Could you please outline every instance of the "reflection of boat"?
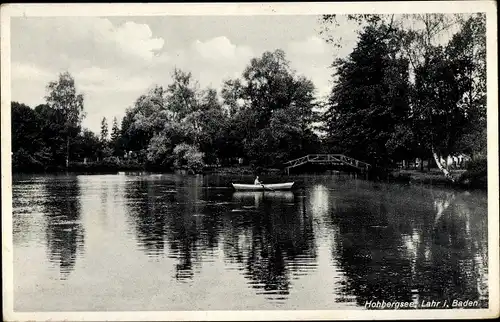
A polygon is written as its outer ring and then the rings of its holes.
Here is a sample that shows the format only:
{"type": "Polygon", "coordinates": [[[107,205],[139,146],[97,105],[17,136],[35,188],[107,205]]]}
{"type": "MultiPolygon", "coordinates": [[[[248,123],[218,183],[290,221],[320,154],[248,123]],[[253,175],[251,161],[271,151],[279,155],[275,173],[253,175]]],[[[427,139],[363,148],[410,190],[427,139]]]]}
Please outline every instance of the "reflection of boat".
{"type": "MultiPolygon", "coordinates": [[[[233,198],[236,200],[254,200],[258,204],[264,195],[264,191],[238,191],[233,193],[233,198]]],[[[266,191],[265,196],[273,199],[277,199],[284,200],[288,202],[293,202],[294,198],[294,193],[290,191],[266,191]]]]}
{"type": "Polygon", "coordinates": [[[238,191],[264,191],[285,190],[291,190],[291,189],[294,184],[294,182],[287,182],[289,183],[269,184],[256,185],[254,184],[238,184],[232,183],[233,188],[238,191]]]}

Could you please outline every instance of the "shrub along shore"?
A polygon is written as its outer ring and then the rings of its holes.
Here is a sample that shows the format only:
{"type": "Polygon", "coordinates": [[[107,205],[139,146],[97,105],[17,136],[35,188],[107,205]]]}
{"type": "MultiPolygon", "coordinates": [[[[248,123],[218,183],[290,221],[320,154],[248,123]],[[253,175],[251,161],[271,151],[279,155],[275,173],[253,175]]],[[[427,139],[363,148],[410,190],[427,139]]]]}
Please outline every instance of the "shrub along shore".
{"type": "MultiPolygon", "coordinates": [[[[14,173],[58,173],[65,172],[87,174],[112,174],[120,172],[141,172],[172,173],[179,172],[187,174],[247,175],[267,174],[268,175],[284,175],[284,170],[276,168],[265,168],[249,166],[232,166],[206,167],[200,171],[195,171],[185,168],[166,168],[132,161],[124,162],[109,161],[105,161],[88,163],[71,163],[67,170],[65,167],[40,168],[32,167],[28,169],[14,169],[14,173]]],[[[433,169],[425,171],[412,169],[408,170],[402,169],[377,169],[367,174],[367,179],[392,183],[400,183],[445,186],[458,188],[487,190],[487,160],[483,158],[470,162],[466,169],[462,170],[455,170],[451,172],[453,181],[445,177],[441,171],[437,169],[433,169]]]]}
{"type": "Polygon", "coordinates": [[[485,157],[477,160],[470,162],[465,170],[457,170],[451,171],[452,180],[444,176],[442,172],[436,169],[428,171],[412,170],[397,170],[391,171],[388,175],[388,181],[393,182],[401,182],[413,184],[423,184],[438,185],[471,189],[479,189],[486,190],[488,185],[487,168],[487,161],[485,157]]]}

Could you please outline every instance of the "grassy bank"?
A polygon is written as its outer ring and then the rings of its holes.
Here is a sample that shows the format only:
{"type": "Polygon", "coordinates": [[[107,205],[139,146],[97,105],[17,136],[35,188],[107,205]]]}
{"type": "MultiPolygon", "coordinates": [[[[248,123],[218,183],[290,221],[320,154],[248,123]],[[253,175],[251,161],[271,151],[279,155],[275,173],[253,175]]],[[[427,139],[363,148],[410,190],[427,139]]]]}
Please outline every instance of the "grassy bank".
{"type": "MultiPolygon", "coordinates": [[[[422,184],[444,185],[448,185],[452,183],[452,181],[444,176],[444,175],[440,170],[436,169],[436,170],[425,171],[423,172],[419,170],[400,170],[392,171],[389,175],[389,181],[404,182],[422,184]]],[[[461,176],[461,174],[465,172],[465,169],[460,171],[454,172],[451,173],[454,178],[457,178],[461,176]]]]}
{"type": "Polygon", "coordinates": [[[466,170],[452,170],[450,173],[454,180],[453,181],[445,177],[443,173],[438,169],[431,169],[430,171],[410,170],[396,170],[389,173],[388,181],[396,182],[400,182],[412,184],[420,184],[439,185],[452,187],[478,189],[487,190],[487,164],[485,158],[471,162],[466,170]]]}

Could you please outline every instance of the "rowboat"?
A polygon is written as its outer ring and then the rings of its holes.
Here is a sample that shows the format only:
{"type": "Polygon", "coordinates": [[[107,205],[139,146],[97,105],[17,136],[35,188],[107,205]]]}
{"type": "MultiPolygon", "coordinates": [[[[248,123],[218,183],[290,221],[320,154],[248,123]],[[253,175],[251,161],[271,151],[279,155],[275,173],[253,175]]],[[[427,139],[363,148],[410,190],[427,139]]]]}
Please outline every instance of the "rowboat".
{"type": "Polygon", "coordinates": [[[238,191],[265,191],[286,190],[291,190],[293,185],[294,185],[294,182],[287,182],[289,183],[267,184],[258,185],[252,184],[238,184],[232,183],[233,188],[238,191]]]}

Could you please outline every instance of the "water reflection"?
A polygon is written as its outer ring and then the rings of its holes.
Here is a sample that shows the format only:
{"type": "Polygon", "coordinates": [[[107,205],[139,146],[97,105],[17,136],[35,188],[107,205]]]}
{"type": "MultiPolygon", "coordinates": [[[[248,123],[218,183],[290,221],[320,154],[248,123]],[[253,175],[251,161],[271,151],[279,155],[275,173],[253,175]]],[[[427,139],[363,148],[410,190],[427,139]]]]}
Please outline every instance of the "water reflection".
{"type": "Polygon", "coordinates": [[[52,180],[46,180],[44,186],[46,193],[45,201],[43,205],[47,223],[46,230],[46,240],[47,244],[49,261],[59,266],[60,274],[60,279],[66,279],[73,269],[77,258],[83,250],[84,242],[84,229],[81,222],[80,188],[77,176],[64,176],[56,181],[52,180]]]}
{"type": "MultiPolygon", "coordinates": [[[[364,198],[362,203],[349,202],[351,198],[356,197],[347,195],[334,201],[330,215],[331,222],[336,228],[337,237],[332,249],[333,256],[342,268],[346,278],[340,285],[340,292],[344,295],[354,295],[358,304],[362,306],[367,301],[374,300],[415,302],[448,300],[449,304],[454,299],[480,300],[482,306],[487,306],[485,284],[478,272],[478,260],[475,254],[487,252],[475,240],[486,240],[470,233],[470,211],[463,199],[448,191],[436,193],[429,189],[426,196],[433,199],[433,203],[417,203],[408,190],[400,195],[398,199],[387,199],[385,193],[364,198]],[[412,216],[408,216],[409,209],[412,216]]],[[[479,260],[480,265],[486,265],[487,261],[479,260]]],[[[485,218],[485,213],[478,216],[485,218]]]]}
{"type": "Polygon", "coordinates": [[[168,244],[168,257],[178,259],[175,269],[175,279],[180,280],[192,279],[196,265],[198,269],[205,257],[214,256],[214,250],[218,244],[218,217],[220,213],[216,208],[206,206],[208,202],[203,199],[203,190],[199,179],[194,178],[188,185],[177,180],[151,180],[151,178],[129,181],[127,185],[126,194],[129,213],[136,230],[137,240],[140,247],[149,256],[156,256],[165,255],[165,245],[168,244]]]}
{"type": "Polygon", "coordinates": [[[219,213],[213,208],[207,207],[207,202],[204,197],[200,178],[192,178],[188,186],[178,189],[176,196],[176,202],[168,208],[169,214],[167,221],[168,230],[166,236],[170,246],[170,251],[169,256],[177,258],[179,262],[176,266],[176,278],[181,280],[192,277],[195,269],[200,271],[202,262],[211,260],[215,254],[215,249],[218,244],[219,225],[220,221],[218,217],[219,213]]]}
{"type": "MultiPolygon", "coordinates": [[[[487,263],[487,249],[486,245],[478,241],[482,234],[478,231],[471,231],[471,227],[478,227],[471,220],[471,210],[464,199],[468,196],[463,193],[442,193],[434,195],[436,205],[445,205],[436,207],[436,217],[440,219],[435,221],[432,232],[432,239],[428,239],[426,245],[421,249],[427,251],[427,258],[421,262],[417,275],[423,282],[419,287],[422,299],[437,298],[446,299],[451,302],[455,299],[462,300],[479,300],[483,308],[487,306],[487,298],[485,284],[481,279],[478,268],[484,268],[487,263]],[[428,289],[428,292],[421,292],[428,289]]],[[[479,222],[484,235],[487,231],[486,219],[479,222]]],[[[487,219],[484,215],[478,214],[473,217],[487,219]]]]}
{"type": "Polygon", "coordinates": [[[43,231],[46,224],[43,214],[44,209],[43,205],[45,196],[44,185],[37,178],[33,178],[22,176],[16,176],[12,187],[13,227],[13,245],[29,245],[31,241],[41,244],[45,244],[45,239],[39,231],[43,231]]]}
{"type": "Polygon", "coordinates": [[[135,228],[137,240],[139,245],[146,254],[152,256],[156,256],[163,253],[165,245],[164,237],[166,226],[164,203],[170,200],[171,195],[167,194],[160,194],[161,190],[157,189],[155,182],[147,180],[131,180],[127,182],[126,192],[127,204],[135,228]]]}
{"type": "Polygon", "coordinates": [[[315,267],[315,248],[311,217],[306,214],[302,199],[296,199],[292,192],[239,192],[230,194],[216,189],[204,189],[201,179],[193,178],[187,183],[164,180],[160,181],[148,178],[141,180],[132,180],[127,183],[126,195],[129,215],[135,228],[138,245],[149,256],[166,255],[177,260],[175,267],[175,278],[180,281],[190,281],[196,272],[201,272],[202,263],[216,260],[220,243],[223,250],[226,262],[236,264],[248,280],[249,285],[267,296],[275,295],[278,299],[290,293],[292,279],[302,275],[315,267]]]}
{"type": "Polygon", "coordinates": [[[16,307],[26,310],[39,309],[41,301],[56,309],[66,302],[65,310],[92,309],[101,290],[113,290],[118,282],[122,287],[123,296],[111,297],[109,303],[115,310],[144,309],[143,298],[153,299],[148,309],[191,309],[190,298],[197,298],[196,309],[294,308],[331,309],[355,305],[361,307],[369,300],[408,301],[478,300],[486,308],[488,299],[487,196],[483,193],[453,191],[442,188],[411,187],[319,176],[304,179],[304,188],[294,192],[233,192],[229,185],[236,178],[154,175],[120,176],[43,176],[24,178],[13,183],[13,223],[16,307]],[[52,279],[54,269],[64,282],[52,279]],[[210,300],[218,296],[235,301],[210,300]]]}
{"type": "Polygon", "coordinates": [[[229,261],[240,264],[252,288],[272,299],[285,299],[290,292],[292,277],[301,275],[314,268],[316,264],[316,255],[313,230],[311,217],[304,212],[300,199],[295,200],[293,192],[237,192],[232,195],[235,202],[232,212],[227,214],[224,222],[225,242],[224,249],[226,257],[229,261]]]}

